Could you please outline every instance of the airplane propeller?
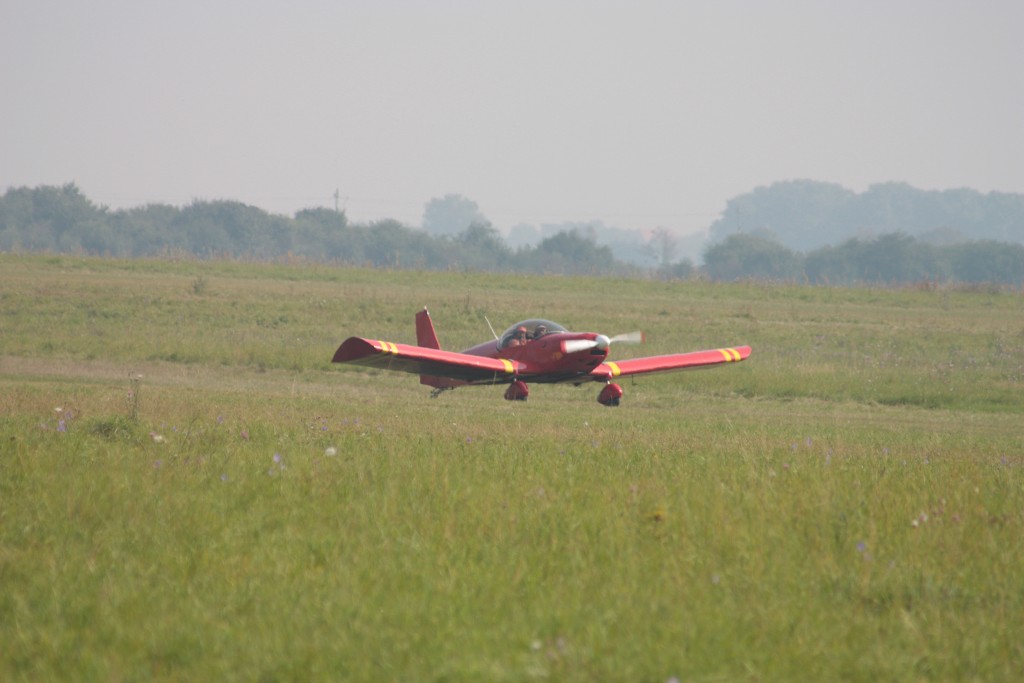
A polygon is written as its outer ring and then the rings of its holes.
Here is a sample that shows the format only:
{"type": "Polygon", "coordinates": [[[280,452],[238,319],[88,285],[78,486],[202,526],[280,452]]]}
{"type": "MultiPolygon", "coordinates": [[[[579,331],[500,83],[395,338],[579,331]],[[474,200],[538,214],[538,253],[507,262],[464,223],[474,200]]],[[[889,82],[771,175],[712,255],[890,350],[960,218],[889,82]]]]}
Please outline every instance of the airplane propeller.
{"type": "Polygon", "coordinates": [[[643,332],[639,331],[635,331],[633,332],[625,333],[613,336],[609,340],[610,343],[634,344],[639,344],[645,342],[645,336],[643,332]]]}
{"type": "Polygon", "coordinates": [[[619,334],[612,337],[608,337],[602,334],[598,334],[594,340],[579,339],[575,340],[568,340],[563,343],[565,353],[574,353],[588,350],[596,348],[601,350],[605,350],[612,344],[638,344],[644,342],[644,334],[638,330],[630,333],[619,334]]]}

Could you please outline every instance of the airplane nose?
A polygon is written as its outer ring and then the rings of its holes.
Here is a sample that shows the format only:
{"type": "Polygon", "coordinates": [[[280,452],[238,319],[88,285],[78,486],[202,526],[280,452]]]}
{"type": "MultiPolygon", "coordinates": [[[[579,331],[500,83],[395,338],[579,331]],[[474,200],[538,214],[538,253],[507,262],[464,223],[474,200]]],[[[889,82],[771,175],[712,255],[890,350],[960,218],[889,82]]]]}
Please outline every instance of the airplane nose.
{"type": "Polygon", "coordinates": [[[610,344],[610,339],[606,336],[602,334],[598,334],[595,338],[596,348],[603,350],[607,350],[610,344]]]}

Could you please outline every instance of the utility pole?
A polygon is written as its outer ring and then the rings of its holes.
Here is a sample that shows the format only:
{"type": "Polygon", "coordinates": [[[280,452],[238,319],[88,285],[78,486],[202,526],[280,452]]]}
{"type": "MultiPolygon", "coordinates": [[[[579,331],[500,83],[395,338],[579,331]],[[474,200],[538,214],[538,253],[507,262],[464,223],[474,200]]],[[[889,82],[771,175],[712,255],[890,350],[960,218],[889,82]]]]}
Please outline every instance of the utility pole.
{"type": "Polygon", "coordinates": [[[339,211],[339,203],[340,193],[338,188],[333,195],[334,199],[334,204],[335,212],[338,213],[339,211]]]}

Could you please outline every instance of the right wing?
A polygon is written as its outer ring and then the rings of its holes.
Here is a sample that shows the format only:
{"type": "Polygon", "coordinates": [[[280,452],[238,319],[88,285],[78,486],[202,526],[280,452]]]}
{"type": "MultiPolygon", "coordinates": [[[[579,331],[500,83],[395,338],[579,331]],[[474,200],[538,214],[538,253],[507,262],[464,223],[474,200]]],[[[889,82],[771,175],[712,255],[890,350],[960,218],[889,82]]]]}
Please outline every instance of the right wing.
{"type": "Polygon", "coordinates": [[[337,350],[331,362],[365,366],[477,384],[498,384],[510,382],[521,366],[516,361],[479,356],[384,341],[350,337],[337,350]]]}
{"type": "Polygon", "coordinates": [[[590,373],[590,377],[599,381],[607,381],[620,376],[712,367],[721,364],[745,360],[751,353],[751,347],[747,346],[734,347],[685,353],[646,357],[613,362],[605,360],[590,373]]]}

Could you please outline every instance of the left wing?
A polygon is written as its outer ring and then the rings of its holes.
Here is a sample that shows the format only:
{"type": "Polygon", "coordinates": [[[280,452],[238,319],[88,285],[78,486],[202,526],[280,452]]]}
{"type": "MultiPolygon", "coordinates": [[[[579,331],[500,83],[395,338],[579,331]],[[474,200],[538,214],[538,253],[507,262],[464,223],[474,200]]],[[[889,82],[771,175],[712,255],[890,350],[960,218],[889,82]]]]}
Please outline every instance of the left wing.
{"type": "Polygon", "coordinates": [[[742,361],[749,357],[752,348],[748,346],[726,348],[632,359],[614,362],[606,361],[597,366],[590,374],[594,380],[607,381],[622,376],[712,367],[721,364],[742,361]]]}
{"type": "Polygon", "coordinates": [[[355,337],[349,337],[337,350],[331,362],[373,367],[441,378],[447,378],[468,383],[493,384],[509,382],[520,368],[520,363],[506,359],[498,359],[430,348],[355,337]]]}

